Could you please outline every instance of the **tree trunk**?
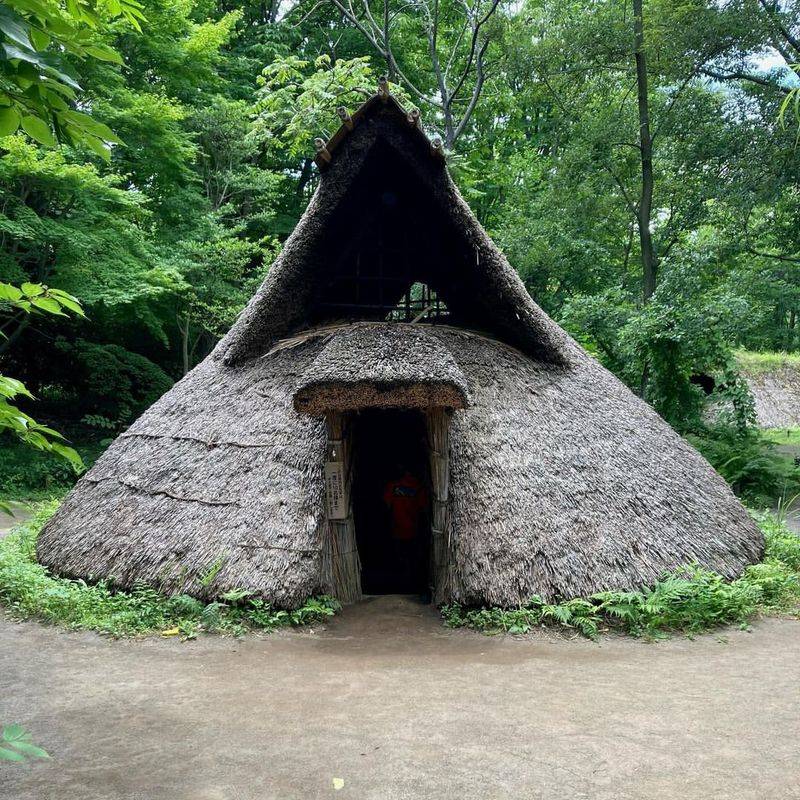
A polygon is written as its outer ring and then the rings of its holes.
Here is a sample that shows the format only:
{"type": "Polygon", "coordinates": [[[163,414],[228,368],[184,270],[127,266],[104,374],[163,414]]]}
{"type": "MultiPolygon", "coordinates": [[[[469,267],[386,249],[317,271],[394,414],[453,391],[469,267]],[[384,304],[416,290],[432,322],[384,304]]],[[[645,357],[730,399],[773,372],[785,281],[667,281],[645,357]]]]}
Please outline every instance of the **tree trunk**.
{"type": "Polygon", "coordinates": [[[15,329],[5,338],[0,338],[0,355],[6,353],[14,343],[31,323],[31,318],[30,314],[26,314],[19,322],[15,329]]]}
{"type": "Polygon", "coordinates": [[[185,375],[189,372],[190,367],[189,362],[190,358],[189,353],[189,333],[190,327],[188,313],[182,318],[178,316],[178,326],[181,337],[182,374],[185,375]]]}
{"type": "Polygon", "coordinates": [[[658,265],[657,257],[650,228],[651,222],[654,183],[652,153],[652,139],[650,129],[647,66],[644,37],[643,0],[632,0],[634,16],[634,42],[637,88],[639,131],[639,145],[641,160],[641,190],[637,216],[643,273],[642,290],[643,302],[647,302],[655,291],[658,265]]]}

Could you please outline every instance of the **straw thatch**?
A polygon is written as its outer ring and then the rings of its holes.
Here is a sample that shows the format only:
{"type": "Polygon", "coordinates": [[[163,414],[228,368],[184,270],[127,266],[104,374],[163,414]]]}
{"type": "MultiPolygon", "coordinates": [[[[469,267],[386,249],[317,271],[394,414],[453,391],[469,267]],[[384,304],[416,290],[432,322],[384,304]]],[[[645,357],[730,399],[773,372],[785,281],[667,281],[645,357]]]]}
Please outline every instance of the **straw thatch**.
{"type": "Polygon", "coordinates": [[[771,369],[744,371],[745,376],[754,401],[757,423],[761,428],[792,428],[800,426],[800,367],[787,363],[771,369]]]}
{"type": "Polygon", "coordinates": [[[647,406],[580,348],[531,301],[519,279],[473,218],[424,136],[393,102],[375,101],[326,153],[320,189],[265,283],[219,348],[121,435],[71,493],[38,538],[39,560],[63,575],[113,578],[124,587],[140,581],[209,598],[233,588],[245,589],[280,606],[293,607],[317,592],[337,592],[336,547],[349,548],[348,570],[358,569],[351,523],[337,523],[349,536],[333,547],[324,504],[323,464],[330,455],[332,417],[342,431],[340,410],[375,403],[436,407],[429,413],[436,501],[437,599],[510,605],[537,594],[549,600],[650,583],[664,571],[694,560],[731,578],[762,556],[763,538],[742,506],[711,467],[647,406]],[[384,179],[398,182],[413,174],[419,199],[418,238],[451,254],[420,265],[430,283],[446,294],[452,326],[364,322],[331,330],[316,314],[320,299],[314,290],[353,231],[344,210],[381,182],[380,164],[388,164],[384,179]],[[337,411],[328,421],[296,409],[337,411]],[[393,158],[405,164],[402,172],[391,166],[393,158]]]}
{"type": "Polygon", "coordinates": [[[372,407],[429,408],[433,407],[464,408],[467,404],[467,381],[451,354],[420,325],[377,326],[362,324],[332,334],[318,356],[304,373],[298,384],[294,397],[295,408],[299,411],[312,414],[372,407]]]}

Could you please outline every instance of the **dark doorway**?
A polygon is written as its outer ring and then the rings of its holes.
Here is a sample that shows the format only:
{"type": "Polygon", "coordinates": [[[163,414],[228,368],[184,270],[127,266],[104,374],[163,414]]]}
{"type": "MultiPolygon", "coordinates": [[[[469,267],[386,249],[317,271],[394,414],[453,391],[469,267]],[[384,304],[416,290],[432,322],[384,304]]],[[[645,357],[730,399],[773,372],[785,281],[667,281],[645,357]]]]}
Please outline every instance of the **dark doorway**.
{"type": "Polygon", "coordinates": [[[380,409],[360,412],[354,417],[353,434],[353,511],[358,549],[362,567],[362,591],[366,594],[426,594],[429,588],[428,569],[430,553],[430,485],[425,417],[418,411],[380,409]]]}

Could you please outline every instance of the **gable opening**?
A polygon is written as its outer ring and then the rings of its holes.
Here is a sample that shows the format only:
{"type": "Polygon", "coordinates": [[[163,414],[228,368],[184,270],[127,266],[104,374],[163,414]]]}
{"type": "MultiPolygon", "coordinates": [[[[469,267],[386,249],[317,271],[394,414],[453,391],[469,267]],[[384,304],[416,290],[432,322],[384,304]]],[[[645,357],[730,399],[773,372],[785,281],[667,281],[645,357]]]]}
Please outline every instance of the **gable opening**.
{"type": "Polygon", "coordinates": [[[388,313],[385,319],[389,321],[408,322],[427,322],[431,323],[445,321],[449,318],[449,311],[446,304],[439,296],[437,292],[421,282],[415,282],[408,290],[394,307],[388,313]]]}
{"type": "Polygon", "coordinates": [[[372,147],[361,169],[333,214],[320,249],[324,255],[309,315],[311,324],[323,324],[337,321],[446,322],[456,324],[467,322],[469,317],[480,318],[483,314],[470,315],[466,304],[459,295],[469,296],[469,280],[462,268],[470,253],[466,243],[431,195],[431,189],[415,172],[411,165],[388,144],[379,139],[372,147]]]}

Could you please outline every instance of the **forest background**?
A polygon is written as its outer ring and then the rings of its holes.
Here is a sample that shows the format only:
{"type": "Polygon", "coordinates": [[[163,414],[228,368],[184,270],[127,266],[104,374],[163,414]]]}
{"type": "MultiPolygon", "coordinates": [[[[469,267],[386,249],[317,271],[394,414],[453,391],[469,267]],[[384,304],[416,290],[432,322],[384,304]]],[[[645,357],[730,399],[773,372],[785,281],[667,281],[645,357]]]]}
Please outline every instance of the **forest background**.
{"type": "Polygon", "coordinates": [[[800,2],[785,0],[311,0],[236,3],[188,0],[6,0],[0,17],[0,493],[28,495],[73,481],[80,459],[56,433],[67,435],[86,464],[173,383],[207,355],[263,279],[315,190],[314,141],[338,128],[337,106],[352,110],[374,91],[382,74],[405,103],[419,108],[428,133],[441,136],[455,181],[483,224],[507,254],[535,301],[700,449],[740,492],[752,498],[773,498],[797,482],[797,468],[774,454],[755,426],[752,402],[733,355],[736,350],[800,352],[800,209],[796,64],[800,61],[800,2]],[[24,444],[53,452],[32,461],[24,444]]]}

